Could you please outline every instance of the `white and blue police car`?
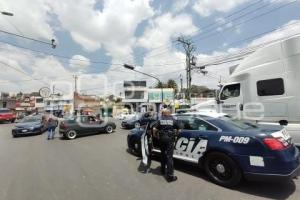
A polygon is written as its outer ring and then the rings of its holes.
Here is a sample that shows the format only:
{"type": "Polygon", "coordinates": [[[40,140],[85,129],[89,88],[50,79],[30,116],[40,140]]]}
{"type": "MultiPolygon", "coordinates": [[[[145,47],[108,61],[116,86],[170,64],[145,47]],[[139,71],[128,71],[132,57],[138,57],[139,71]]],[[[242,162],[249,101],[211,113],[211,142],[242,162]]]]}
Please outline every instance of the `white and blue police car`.
{"type": "MultiPolygon", "coordinates": [[[[231,187],[237,185],[243,177],[248,180],[275,181],[289,181],[298,176],[300,172],[300,156],[298,148],[292,142],[291,138],[285,129],[280,126],[263,126],[240,120],[233,119],[225,114],[211,113],[191,113],[179,114],[174,116],[182,126],[182,130],[176,139],[174,149],[174,158],[197,164],[204,169],[206,173],[213,182],[226,187],[231,187]]],[[[127,138],[128,148],[134,152],[139,153],[141,149],[141,137],[145,130],[142,128],[137,128],[131,130],[127,138]]],[[[153,153],[160,153],[158,139],[152,137],[153,153]]],[[[146,129],[152,135],[152,127],[156,124],[153,121],[146,129]]]]}

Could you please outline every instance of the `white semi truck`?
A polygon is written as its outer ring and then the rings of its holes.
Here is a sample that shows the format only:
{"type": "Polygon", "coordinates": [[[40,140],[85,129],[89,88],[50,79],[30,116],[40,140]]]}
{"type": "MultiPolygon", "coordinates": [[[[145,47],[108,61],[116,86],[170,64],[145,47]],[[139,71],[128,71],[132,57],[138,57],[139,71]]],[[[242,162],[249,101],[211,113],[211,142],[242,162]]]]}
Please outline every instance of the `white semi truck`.
{"type": "Polygon", "coordinates": [[[227,81],[222,87],[216,101],[216,109],[220,112],[226,113],[241,118],[255,121],[258,123],[273,123],[285,125],[288,131],[292,136],[295,144],[300,145],[300,36],[298,36],[274,43],[257,50],[243,60],[234,70],[227,81]]]}

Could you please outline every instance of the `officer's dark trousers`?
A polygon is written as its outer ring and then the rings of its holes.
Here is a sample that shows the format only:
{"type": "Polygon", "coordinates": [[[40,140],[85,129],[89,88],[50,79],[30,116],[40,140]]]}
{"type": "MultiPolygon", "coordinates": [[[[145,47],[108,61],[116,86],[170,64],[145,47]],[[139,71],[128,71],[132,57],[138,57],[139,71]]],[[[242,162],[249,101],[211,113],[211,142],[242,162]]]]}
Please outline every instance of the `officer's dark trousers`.
{"type": "Polygon", "coordinates": [[[167,136],[163,136],[160,138],[160,142],[161,156],[162,154],[161,161],[161,168],[165,171],[167,176],[173,176],[174,174],[173,158],[174,144],[173,139],[167,136]],[[165,170],[166,168],[166,172],[165,170]]]}

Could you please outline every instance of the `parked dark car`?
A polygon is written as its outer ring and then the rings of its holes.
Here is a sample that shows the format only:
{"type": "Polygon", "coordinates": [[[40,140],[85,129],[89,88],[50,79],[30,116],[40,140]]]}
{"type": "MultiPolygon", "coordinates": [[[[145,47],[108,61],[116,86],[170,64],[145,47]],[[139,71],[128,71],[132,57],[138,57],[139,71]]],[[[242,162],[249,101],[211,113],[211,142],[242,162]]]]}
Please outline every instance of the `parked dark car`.
{"type": "MultiPolygon", "coordinates": [[[[187,113],[187,114],[174,115],[183,129],[176,139],[174,151],[174,158],[182,160],[188,163],[193,163],[197,164],[203,168],[208,176],[213,182],[223,186],[230,187],[239,183],[242,178],[249,180],[272,181],[288,181],[300,175],[300,154],[298,148],[293,144],[290,136],[283,126],[264,126],[231,118],[225,115],[208,113],[206,114],[199,114],[187,113]]],[[[129,150],[133,151],[137,154],[141,155],[141,139],[142,135],[145,131],[145,129],[139,128],[135,128],[130,131],[127,138],[128,146],[129,150]]],[[[158,138],[152,137],[153,147],[153,152],[160,154],[158,138]]],[[[146,129],[151,135],[154,122],[147,126],[146,129]]]]}
{"type": "Polygon", "coordinates": [[[73,116],[69,118],[62,121],[59,126],[59,132],[64,138],[69,139],[74,139],[78,136],[95,134],[103,132],[111,134],[116,129],[116,125],[114,122],[108,121],[96,120],[96,117],[92,116],[87,116],[83,115],[81,116],[73,116]]]}
{"type": "Polygon", "coordinates": [[[157,120],[156,119],[156,114],[153,116],[151,116],[151,114],[147,112],[148,113],[140,113],[131,118],[127,120],[123,120],[121,124],[122,128],[129,129],[138,128],[145,125],[149,122],[157,120]]]}
{"type": "Polygon", "coordinates": [[[41,115],[36,115],[34,116],[29,116],[25,117],[18,123],[15,126],[12,130],[12,136],[15,137],[29,135],[36,135],[41,134],[47,130],[47,125],[43,119],[41,115]]]}
{"type": "Polygon", "coordinates": [[[16,115],[8,109],[6,108],[1,108],[0,111],[0,122],[9,122],[13,123],[15,121],[16,117],[16,115]]]}

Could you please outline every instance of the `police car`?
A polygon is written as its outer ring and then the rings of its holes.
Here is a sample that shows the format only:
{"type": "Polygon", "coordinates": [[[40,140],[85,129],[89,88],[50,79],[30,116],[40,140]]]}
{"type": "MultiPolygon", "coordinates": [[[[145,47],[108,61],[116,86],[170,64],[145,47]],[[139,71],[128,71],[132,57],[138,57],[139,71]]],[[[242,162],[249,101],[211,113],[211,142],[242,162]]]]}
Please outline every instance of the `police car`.
{"type": "MultiPolygon", "coordinates": [[[[239,120],[235,120],[223,114],[213,113],[186,113],[174,116],[182,126],[181,132],[175,141],[174,158],[197,164],[204,169],[206,173],[212,181],[220,185],[228,187],[234,186],[240,182],[242,178],[249,180],[260,180],[264,181],[269,180],[288,181],[298,176],[300,171],[300,156],[298,148],[294,146],[288,133],[282,126],[262,126],[239,120]]],[[[139,153],[141,149],[141,136],[145,130],[141,128],[135,128],[128,133],[127,141],[129,150],[139,153]]],[[[153,149],[152,153],[160,153],[158,140],[152,136],[153,149]]],[[[153,122],[145,129],[152,135],[152,127],[156,124],[153,122]]]]}

